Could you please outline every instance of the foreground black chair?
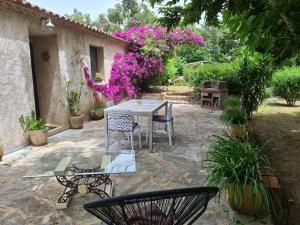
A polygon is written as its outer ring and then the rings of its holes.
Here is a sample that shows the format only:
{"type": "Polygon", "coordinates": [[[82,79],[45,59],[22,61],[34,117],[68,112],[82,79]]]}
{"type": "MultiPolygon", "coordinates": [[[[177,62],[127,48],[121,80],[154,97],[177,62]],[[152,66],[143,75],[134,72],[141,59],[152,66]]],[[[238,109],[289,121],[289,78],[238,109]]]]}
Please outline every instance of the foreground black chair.
{"type": "Polygon", "coordinates": [[[109,225],[173,225],[192,224],[203,214],[207,207],[208,201],[218,192],[218,188],[210,187],[197,187],[193,188],[189,188],[140,193],[122,196],[107,198],[95,202],[89,203],[84,205],[84,208],[92,214],[104,222],[109,225]]]}

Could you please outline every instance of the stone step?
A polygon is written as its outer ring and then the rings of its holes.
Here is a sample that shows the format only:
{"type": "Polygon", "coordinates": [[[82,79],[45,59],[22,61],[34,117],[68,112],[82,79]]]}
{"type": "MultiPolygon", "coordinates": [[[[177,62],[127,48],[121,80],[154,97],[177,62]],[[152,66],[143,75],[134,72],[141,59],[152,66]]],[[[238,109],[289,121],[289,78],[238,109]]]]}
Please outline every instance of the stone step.
{"type": "Polygon", "coordinates": [[[194,98],[191,96],[177,95],[168,95],[164,97],[166,98],[164,99],[169,100],[177,100],[181,101],[179,100],[185,100],[187,101],[194,98]]]}
{"type": "Polygon", "coordinates": [[[199,101],[196,100],[192,101],[188,101],[180,100],[182,101],[176,100],[168,100],[168,102],[175,104],[199,104],[199,101]]]}
{"type": "Polygon", "coordinates": [[[152,97],[155,99],[167,100],[168,101],[175,104],[199,104],[199,99],[195,92],[167,92],[158,94],[150,93],[152,94],[148,93],[143,94],[144,99],[145,98],[148,97],[152,97]]]}
{"type": "Polygon", "coordinates": [[[178,104],[194,104],[198,103],[198,98],[197,100],[196,96],[192,96],[178,95],[167,95],[165,96],[165,100],[166,100],[173,103],[178,104]]]}
{"type": "Polygon", "coordinates": [[[178,96],[176,95],[183,96],[194,96],[197,94],[194,92],[165,92],[165,95],[170,96],[178,96]]]}

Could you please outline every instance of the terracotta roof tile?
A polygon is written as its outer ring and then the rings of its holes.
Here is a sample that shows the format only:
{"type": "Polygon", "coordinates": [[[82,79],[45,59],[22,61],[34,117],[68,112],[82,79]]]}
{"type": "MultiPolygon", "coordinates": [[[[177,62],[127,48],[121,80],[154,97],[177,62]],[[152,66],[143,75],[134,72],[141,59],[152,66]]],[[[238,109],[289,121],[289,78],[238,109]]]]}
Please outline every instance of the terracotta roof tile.
{"type": "Polygon", "coordinates": [[[32,11],[32,13],[41,14],[42,14],[49,17],[54,20],[56,20],[63,23],[67,25],[69,25],[76,29],[77,28],[82,30],[83,29],[93,32],[97,34],[103,35],[116,40],[128,43],[128,42],[121,38],[117,37],[110,33],[102,31],[98,29],[97,28],[82,24],[72,20],[53,12],[40,7],[29,2],[24,0],[0,0],[0,4],[2,2],[6,7],[18,12],[15,7],[21,7],[32,11]]]}

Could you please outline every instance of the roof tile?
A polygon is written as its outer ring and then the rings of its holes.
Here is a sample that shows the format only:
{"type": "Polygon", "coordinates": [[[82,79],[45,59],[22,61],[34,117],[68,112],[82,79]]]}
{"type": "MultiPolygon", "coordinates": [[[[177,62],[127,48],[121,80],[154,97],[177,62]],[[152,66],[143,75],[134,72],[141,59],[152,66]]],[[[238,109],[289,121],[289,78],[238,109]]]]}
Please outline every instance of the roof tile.
{"type": "MultiPolygon", "coordinates": [[[[45,14],[51,18],[59,21],[68,23],[74,27],[75,28],[83,28],[96,33],[99,34],[103,35],[116,40],[128,43],[129,42],[121,38],[117,37],[110,33],[102,31],[94,27],[88,26],[77,22],[53,12],[40,7],[24,0],[0,0],[0,3],[5,2],[7,6],[11,6],[14,4],[24,8],[25,9],[30,9],[36,12],[36,13],[45,14]]],[[[9,7],[13,10],[15,9],[11,7],[9,7]]]]}

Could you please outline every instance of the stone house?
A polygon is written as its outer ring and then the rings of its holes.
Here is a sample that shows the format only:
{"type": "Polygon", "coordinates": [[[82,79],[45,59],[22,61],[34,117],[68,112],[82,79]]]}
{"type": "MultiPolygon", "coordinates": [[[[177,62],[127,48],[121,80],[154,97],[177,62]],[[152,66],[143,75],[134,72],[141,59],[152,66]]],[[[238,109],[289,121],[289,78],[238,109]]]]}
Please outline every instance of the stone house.
{"type": "MultiPolygon", "coordinates": [[[[119,38],[91,27],[82,25],[22,0],[0,0],[0,119],[0,137],[6,153],[18,148],[27,144],[24,134],[19,122],[19,116],[23,114],[30,114],[31,111],[35,111],[37,115],[46,120],[49,125],[55,127],[50,134],[69,128],[68,111],[66,105],[66,81],[70,79],[72,88],[79,88],[80,82],[84,77],[82,71],[84,65],[88,65],[91,69],[93,74],[100,72],[105,75],[104,82],[108,80],[113,59],[116,53],[123,53],[127,51],[128,43],[119,38]]],[[[81,112],[85,114],[87,119],[89,110],[93,103],[92,91],[85,85],[81,100],[81,112]]]]}

